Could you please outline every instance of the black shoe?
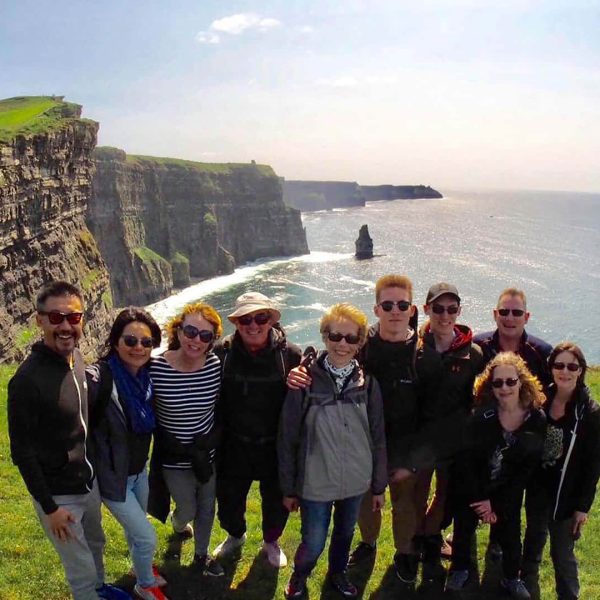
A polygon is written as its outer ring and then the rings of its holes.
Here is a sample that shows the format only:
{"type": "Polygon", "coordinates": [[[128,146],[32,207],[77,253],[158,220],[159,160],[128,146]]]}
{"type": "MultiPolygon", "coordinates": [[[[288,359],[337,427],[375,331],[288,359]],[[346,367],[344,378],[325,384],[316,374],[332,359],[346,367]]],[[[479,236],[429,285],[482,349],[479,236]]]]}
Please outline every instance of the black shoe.
{"type": "Polygon", "coordinates": [[[194,565],[201,570],[201,572],[205,575],[213,577],[220,577],[225,574],[224,570],[221,564],[217,561],[206,555],[200,556],[195,554],[194,561],[194,565]]]}
{"type": "Polygon", "coordinates": [[[293,572],[284,590],[284,597],[289,600],[294,599],[299,599],[303,598],[306,594],[306,577],[297,574],[293,572]]]}
{"type": "Polygon", "coordinates": [[[358,591],[355,585],[350,582],[347,576],[346,572],[339,572],[341,573],[329,574],[329,581],[332,587],[340,593],[343,597],[353,599],[358,597],[358,591]]]}
{"type": "Polygon", "coordinates": [[[426,535],[415,535],[412,540],[414,551],[419,557],[421,561],[423,558],[423,554],[425,549],[425,545],[426,535]]]}
{"type": "Polygon", "coordinates": [[[403,583],[410,584],[415,583],[417,577],[418,565],[418,556],[414,554],[409,554],[395,553],[394,562],[396,575],[403,583]]]}
{"type": "Polygon", "coordinates": [[[440,560],[433,562],[424,561],[422,564],[422,578],[423,582],[441,581],[445,578],[446,572],[440,560]]]}
{"type": "Polygon", "coordinates": [[[491,561],[497,562],[501,560],[503,555],[502,548],[498,542],[489,542],[487,549],[487,556],[491,561]]]}
{"type": "Polygon", "coordinates": [[[369,544],[365,542],[361,541],[356,547],[349,557],[348,563],[348,567],[352,567],[357,565],[365,560],[374,558],[376,551],[376,546],[369,544]]]}

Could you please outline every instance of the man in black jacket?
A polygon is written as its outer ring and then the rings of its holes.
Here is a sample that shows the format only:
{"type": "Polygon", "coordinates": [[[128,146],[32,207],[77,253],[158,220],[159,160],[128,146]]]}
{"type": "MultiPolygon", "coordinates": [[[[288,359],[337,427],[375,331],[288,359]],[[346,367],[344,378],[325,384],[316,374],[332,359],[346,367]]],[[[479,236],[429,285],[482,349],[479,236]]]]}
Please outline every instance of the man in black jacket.
{"type": "Polygon", "coordinates": [[[56,281],[47,285],[38,295],[36,320],[43,333],[43,340],[34,345],[30,354],[8,384],[8,418],[11,455],[24,480],[43,528],[59,556],[75,600],[126,599],[129,595],[121,589],[104,584],[103,552],[105,540],[101,525],[100,500],[92,459],[89,453],[89,426],[101,407],[89,406],[84,361],[76,345],[82,334],[83,316],[82,295],[78,288],[64,281],[56,281]]]}
{"type": "Polygon", "coordinates": [[[248,292],[237,298],[234,311],[227,317],[236,326],[236,332],[216,344],[214,349],[222,364],[222,382],[217,414],[223,437],[217,456],[217,486],[218,516],[222,527],[230,534],[214,551],[215,558],[225,557],[244,544],[246,537],[245,511],[247,495],[252,482],[258,480],[262,504],[263,549],[270,564],[275,567],[287,566],[287,558],[277,543],[287,521],[288,513],[283,504],[283,498],[279,484],[276,444],[279,417],[287,389],[285,382],[289,370],[300,363],[301,348],[287,342],[284,332],[279,325],[280,313],[265,295],[255,292],[248,292]]]}

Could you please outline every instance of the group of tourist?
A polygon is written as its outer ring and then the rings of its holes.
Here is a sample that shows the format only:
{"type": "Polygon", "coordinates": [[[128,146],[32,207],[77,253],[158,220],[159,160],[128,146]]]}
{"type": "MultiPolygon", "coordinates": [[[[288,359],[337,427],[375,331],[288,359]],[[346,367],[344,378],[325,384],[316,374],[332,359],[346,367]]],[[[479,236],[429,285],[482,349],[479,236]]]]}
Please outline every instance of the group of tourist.
{"type": "Polygon", "coordinates": [[[410,278],[389,274],[376,281],[374,312],[378,322],[369,327],[367,315],[348,303],[335,304],[322,315],[319,326],[325,350],[301,349],[286,339],[279,310],[269,298],[257,292],[242,293],[228,317],[236,331],[222,339],[222,320],[213,307],[201,302],[186,305],[167,325],[168,350],[151,356],[161,344],[161,329],[143,308],[129,307],[117,314],[99,362],[86,366],[77,345],[82,334],[84,307],[80,289],[64,281],[51,282],[37,295],[36,318],[43,335],[8,385],[8,412],[11,455],[25,482],[41,524],[59,556],[75,600],[130,599],[128,591],[104,582],[102,501],[123,528],[131,556],[136,598],[165,600],[166,580],[153,562],[158,538],[147,514],[171,525],[174,535],[194,539],[194,564],[205,576],[222,576],[224,560],[239,553],[246,540],[246,499],[252,483],[258,481],[261,500],[263,553],[274,569],[287,566],[287,558],[278,542],[291,512],[300,511],[301,537],[285,592],[286,598],[304,598],[307,580],[324,549],[331,521],[327,582],[346,599],[359,596],[348,574],[360,564],[375,560],[387,487],[391,499],[395,575],[408,586],[416,582],[420,563],[423,582],[444,582],[447,592],[460,592],[472,577],[473,539],[478,523],[490,524],[489,554],[502,559],[502,588],[513,598],[528,600],[537,584],[542,553],[549,533],[558,599],[569,600],[580,597],[574,545],[589,515],[600,473],[600,411],[585,384],[586,362],[580,347],[568,341],[552,347],[524,331],[529,318],[524,292],[514,288],[503,290],[493,311],[497,330],[474,336],[470,328],[457,322],[462,310],[458,288],[445,282],[430,286],[423,308],[427,321],[420,327],[410,278]],[[442,566],[443,530],[453,524],[449,573],[442,566]],[[209,547],[215,512],[227,536],[211,553],[209,547]],[[521,544],[521,505],[526,509],[526,533],[521,544]],[[361,540],[350,553],[357,522],[361,540]]]}

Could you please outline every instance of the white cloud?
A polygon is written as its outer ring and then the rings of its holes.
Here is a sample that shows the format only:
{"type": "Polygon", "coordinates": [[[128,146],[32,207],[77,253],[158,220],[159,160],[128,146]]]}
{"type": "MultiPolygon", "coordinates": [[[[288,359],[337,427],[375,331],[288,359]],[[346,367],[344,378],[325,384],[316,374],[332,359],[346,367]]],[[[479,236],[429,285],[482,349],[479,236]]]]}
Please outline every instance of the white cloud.
{"type": "Polygon", "coordinates": [[[343,77],[331,78],[321,78],[317,80],[317,84],[328,87],[340,88],[344,88],[353,87],[357,86],[359,82],[356,78],[349,76],[341,76],[343,77]]]}
{"type": "Polygon", "coordinates": [[[248,30],[255,30],[265,32],[273,29],[282,25],[279,20],[271,17],[263,17],[254,13],[239,13],[218,19],[212,22],[208,30],[202,31],[197,34],[196,39],[198,42],[206,44],[218,44],[221,40],[220,34],[239,35],[248,30]]]}
{"type": "Polygon", "coordinates": [[[306,25],[304,26],[300,26],[295,29],[300,33],[305,34],[310,34],[314,32],[315,30],[312,26],[306,25]]]}

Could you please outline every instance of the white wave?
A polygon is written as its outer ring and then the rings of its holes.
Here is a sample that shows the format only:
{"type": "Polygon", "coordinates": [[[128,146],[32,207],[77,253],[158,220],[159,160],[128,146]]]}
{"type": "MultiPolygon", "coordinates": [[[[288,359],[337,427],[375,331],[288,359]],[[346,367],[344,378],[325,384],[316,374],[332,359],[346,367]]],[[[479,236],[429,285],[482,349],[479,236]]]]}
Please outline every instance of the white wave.
{"type": "Polygon", "coordinates": [[[341,275],[339,278],[340,280],[347,281],[354,284],[362,286],[366,287],[365,288],[370,290],[375,288],[375,283],[371,281],[367,281],[353,278],[345,275],[341,275]]]}

